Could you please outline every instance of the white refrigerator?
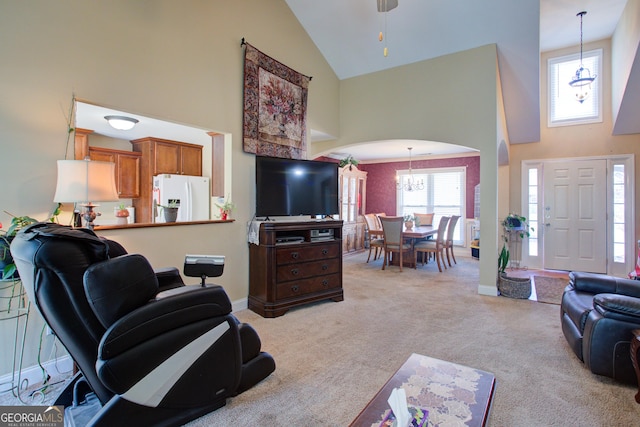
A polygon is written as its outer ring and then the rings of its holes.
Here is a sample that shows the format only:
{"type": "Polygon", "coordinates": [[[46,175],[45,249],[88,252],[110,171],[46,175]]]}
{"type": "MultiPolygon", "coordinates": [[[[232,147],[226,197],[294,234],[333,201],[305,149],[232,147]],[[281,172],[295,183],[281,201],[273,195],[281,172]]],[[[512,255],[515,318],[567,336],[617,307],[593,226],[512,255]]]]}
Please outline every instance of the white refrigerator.
{"type": "Polygon", "coordinates": [[[193,176],[169,174],[158,175],[153,177],[154,222],[158,223],[165,222],[163,209],[159,206],[166,206],[170,203],[175,202],[179,207],[177,221],[191,221],[206,220],[210,219],[210,178],[201,176],[193,176]]]}

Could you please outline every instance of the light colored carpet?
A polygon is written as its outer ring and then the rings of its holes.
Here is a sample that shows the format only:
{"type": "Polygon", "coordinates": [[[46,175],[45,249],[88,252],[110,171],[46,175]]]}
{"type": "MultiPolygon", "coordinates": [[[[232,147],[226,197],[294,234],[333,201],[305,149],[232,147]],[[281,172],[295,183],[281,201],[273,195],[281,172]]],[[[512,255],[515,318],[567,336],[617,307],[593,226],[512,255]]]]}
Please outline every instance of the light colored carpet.
{"type": "Polygon", "coordinates": [[[561,331],[558,306],[531,301],[478,295],[478,261],[457,255],[458,264],[440,274],[434,262],[416,270],[405,268],[401,274],[396,266],[381,272],[381,260],[365,264],[366,253],[344,257],[345,301],[337,303],[328,301],[295,309],[276,319],[265,319],[246,309],[236,315],[257,329],[265,349],[275,357],[277,370],[265,380],[246,392],[228,401],[226,406],[188,424],[192,427],[231,426],[347,426],[383,385],[413,352],[492,372],[498,381],[488,425],[497,427],[566,426],[638,426],[640,407],[634,400],[636,389],[590,373],[569,349],[561,331]]]}
{"type": "Polygon", "coordinates": [[[565,287],[568,285],[568,279],[564,278],[550,277],[534,275],[533,280],[537,295],[538,302],[560,305],[565,287]]]}
{"type": "Polygon", "coordinates": [[[263,425],[276,426],[347,426],[392,375],[413,352],[488,371],[496,375],[497,385],[489,422],[490,426],[618,426],[637,425],[640,418],[640,406],[634,402],[635,389],[591,374],[570,350],[561,331],[558,306],[531,301],[478,295],[478,262],[470,258],[458,257],[458,264],[442,273],[431,263],[416,270],[405,268],[401,274],[396,266],[381,272],[381,260],[367,264],[366,253],[344,258],[345,301],[319,303],[292,310],[280,318],[265,319],[247,309],[236,314],[257,329],[265,349],[275,357],[277,368],[273,374],[255,387],[228,401],[226,406],[191,423],[190,427],[263,425]]]}

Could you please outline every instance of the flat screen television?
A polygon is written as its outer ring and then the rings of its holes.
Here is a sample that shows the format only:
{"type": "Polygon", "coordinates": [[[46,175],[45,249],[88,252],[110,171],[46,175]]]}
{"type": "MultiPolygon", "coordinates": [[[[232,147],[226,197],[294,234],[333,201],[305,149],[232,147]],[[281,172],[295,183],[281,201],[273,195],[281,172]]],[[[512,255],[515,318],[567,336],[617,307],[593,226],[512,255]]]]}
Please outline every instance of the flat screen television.
{"type": "Polygon", "coordinates": [[[307,215],[324,216],[336,215],[339,211],[338,202],[338,167],[337,163],[305,160],[301,160],[256,156],[256,217],[293,216],[307,215]]]}

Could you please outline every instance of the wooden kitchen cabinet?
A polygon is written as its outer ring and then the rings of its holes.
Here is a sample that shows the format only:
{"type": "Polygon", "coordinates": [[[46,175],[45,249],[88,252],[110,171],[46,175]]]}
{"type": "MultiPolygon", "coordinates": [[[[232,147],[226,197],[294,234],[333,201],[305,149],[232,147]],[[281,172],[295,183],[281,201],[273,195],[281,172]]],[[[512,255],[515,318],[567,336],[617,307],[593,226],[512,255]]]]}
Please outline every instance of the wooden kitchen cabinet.
{"type": "Polygon", "coordinates": [[[136,209],[136,222],[148,223],[153,222],[153,177],[160,174],[174,174],[198,176],[202,176],[202,146],[194,144],[151,137],[131,140],[133,151],[141,154],[140,173],[140,197],[133,200],[133,205],[136,209]]]}
{"type": "Polygon", "coordinates": [[[88,150],[89,158],[96,161],[105,161],[115,163],[116,187],[120,198],[129,198],[134,199],[140,197],[140,171],[141,153],[110,149],[99,147],[93,147],[89,146],[88,150]]]}
{"type": "Polygon", "coordinates": [[[195,144],[167,140],[158,138],[149,137],[131,141],[134,151],[138,151],[149,154],[150,167],[154,175],[163,174],[174,174],[198,176],[202,176],[202,146],[195,144]]]}

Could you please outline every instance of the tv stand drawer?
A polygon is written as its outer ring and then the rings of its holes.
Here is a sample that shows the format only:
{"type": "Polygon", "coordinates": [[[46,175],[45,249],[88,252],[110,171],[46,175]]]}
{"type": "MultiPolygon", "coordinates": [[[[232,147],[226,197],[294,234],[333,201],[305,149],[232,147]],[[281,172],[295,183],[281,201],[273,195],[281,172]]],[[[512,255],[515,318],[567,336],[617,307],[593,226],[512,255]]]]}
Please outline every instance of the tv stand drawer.
{"type": "Polygon", "coordinates": [[[338,259],[330,259],[328,260],[324,260],[278,266],[277,271],[277,277],[278,283],[286,281],[298,280],[310,277],[331,274],[339,271],[340,264],[338,259]]]}
{"type": "Polygon", "coordinates": [[[321,244],[314,243],[294,248],[280,248],[276,249],[276,261],[278,265],[304,262],[316,260],[335,258],[340,254],[340,248],[337,243],[321,244]]]}
{"type": "Polygon", "coordinates": [[[288,298],[311,294],[341,287],[341,281],[338,274],[330,274],[332,275],[313,277],[313,278],[278,284],[276,293],[278,300],[288,298]]]}

